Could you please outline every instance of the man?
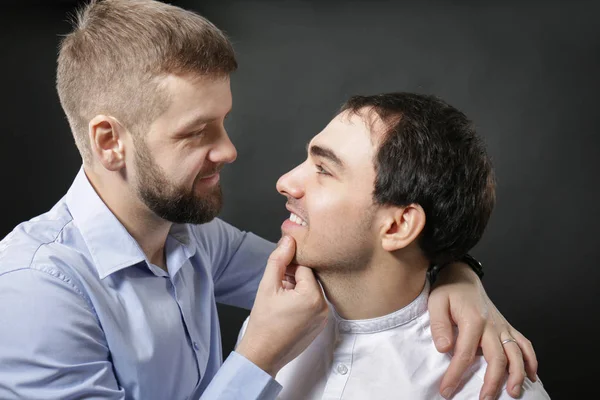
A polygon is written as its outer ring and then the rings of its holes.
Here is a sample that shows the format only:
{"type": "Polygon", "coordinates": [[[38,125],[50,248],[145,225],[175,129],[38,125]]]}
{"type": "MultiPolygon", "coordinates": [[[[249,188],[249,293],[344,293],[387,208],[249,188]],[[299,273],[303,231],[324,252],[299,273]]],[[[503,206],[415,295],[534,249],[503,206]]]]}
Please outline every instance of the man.
{"type": "MultiPolygon", "coordinates": [[[[436,399],[439,384],[451,359],[436,350],[431,333],[427,301],[429,290],[427,271],[429,266],[458,258],[467,253],[481,238],[495,202],[495,186],[491,164],[481,141],[464,113],[434,97],[408,93],[391,93],[382,95],[352,97],[325,129],[311,140],[306,161],[279,179],[277,188],[287,199],[286,207],[292,215],[282,224],[282,232],[296,240],[295,262],[314,269],[330,303],[330,318],[324,330],[301,355],[284,367],[276,377],[283,387],[280,399],[436,399]]],[[[455,399],[476,399],[485,374],[485,360],[479,355],[453,395],[455,399]]],[[[549,399],[540,382],[526,379],[521,399],[549,399]]],[[[268,321],[256,306],[249,319],[250,324],[268,321]]],[[[517,341],[507,335],[498,345],[518,347],[517,341]]],[[[509,399],[505,384],[498,398],[509,399]]]]}
{"type": "MultiPolygon", "coordinates": [[[[57,90],[84,164],[68,192],[49,212],[19,225],[0,244],[0,398],[82,398],[141,399],[221,398],[240,399],[273,398],[281,388],[271,375],[299,354],[324,327],[328,310],[318,283],[310,270],[299,266],[293,271],[303,293],[257,290],[263,271],[281,271],[286,268],[276,250],[268,263],[274,245],[250,233],[244,233],[216,218],[221,206],[219,170],[237,156],[222,124],[232,105],[229,76],[238,66],[230,43],[216,27],[198,15],[157,1],[126,0],[93,1],[79,13],[76,28],[63,39],[58,57],[57,90]],[[271,316],[269,323],[251,324],[242,350],[232,353],[223,364],[216,301],[249,309],[256,299],[271,316]]],[[[439,349],[449,351],[452,341],[450,319],[456,321],[460,330],[455,349],[466,356],[455,357],[442,388],[456,385],[481,340],[484,351],[499,358],[498,371],[506,367],[504,352],[493,340],[512,328],[497,312],[485,313],[492,306],[473,272],[461,264],[447,267],[430,303],[439,316],[436,337],[446,340],[439,349]]],[[[524,369],[522,353],[506,349],[515,381],[523,381],[524,369]]],[[[524,351],[529,374],[536,371],[535,354],[530,346],[524,351]]],[[[494,370],[482,390],[492,390],[500,384],[501,374],[494,370]]]]}

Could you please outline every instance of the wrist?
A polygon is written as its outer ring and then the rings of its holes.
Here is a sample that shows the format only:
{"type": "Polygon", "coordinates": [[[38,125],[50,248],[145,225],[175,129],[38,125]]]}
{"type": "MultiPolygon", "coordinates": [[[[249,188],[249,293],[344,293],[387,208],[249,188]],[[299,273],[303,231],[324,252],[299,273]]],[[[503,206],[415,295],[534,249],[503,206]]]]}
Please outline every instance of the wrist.
{"type": "Polygon", "coordinates": [[[466,254],[458,260],[452,262],[431,266],[428,271],[428,277],[432,285],[438,278],[438,277],[446,275],[451,272],[452,274],[457,273],[468,273],[469,278],[480,280],[484,277],[483,267],[481,263],[469,254],[466,254]]]}
{"type": "Polygon", "coordinates": [[[248,343],[242,341],[235,350],[236,352],[244,357],[258,367],[274,378],[279,370],[273,365],[275,364],[266,354],[267,352],[260,350],[248,343]]]}

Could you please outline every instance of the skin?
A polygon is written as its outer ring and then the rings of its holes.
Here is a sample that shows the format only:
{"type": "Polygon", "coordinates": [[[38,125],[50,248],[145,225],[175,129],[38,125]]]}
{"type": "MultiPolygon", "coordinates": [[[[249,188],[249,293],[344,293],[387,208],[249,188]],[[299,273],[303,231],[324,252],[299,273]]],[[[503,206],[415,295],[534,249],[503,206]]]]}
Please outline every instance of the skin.
{"type": "MultiPolygon", "coordinates": [[[[115,116],[99,114],[90,120],[88,130],[93,162],[84,165],[85,173],[98,194],[138,243],[151,263],[166,269],[164,243],[174,219],[190,218],[188,222],[208,221],[217,214],[220,206],[219,170],[226,164],[233,162],[237,155],[224,127],[224,121],[232,106],[229,77],[186,75],[167,75],[157,78],[168,96],[169,104],[165,111],[150,122],[143,132],[136,132],[137,127],[126,127],[115,116]],[[189,208],[204,210],[191,216],[189,208]],[[179,205],[174,209],[168,209],[171,203],[179,205]]],[[[288,267],[295,254],[295,241],[285,239],[271,256],[258,292],[247,333],[236,351],[272,375],[303,350],[325,325],[327,306],[312,270],[304,266],[288,267]],[[296,284],[292,288],[285,283],[286,273],[294,276],[296,284]]],[[[469,354],[474,354],[480,342],[489,356],[490,370],[494,360],[499,360],[495,372],[486,377],[486,387],[492,391],[499,387],[506,364],[506,356],[497,339],[503,334],[512,335],[526,351],[525,356],[529,369],[534,375],[537,367],[533,350],[524,337],[518,335],[500,314],[489,312],[493,307],[475,274],[462,264],[454,264],[440,274],[437,287],[430,297],[432,328],[438,350],[447,351],[453,348],[452,322],[456,323],[460,330],[454,358],[442,385],[455,387],[470,363],[469,354]]],[[[507,346],[505,350],[516,373],[511,372],[511,379],[520,385],[523,380],[523,356],[507,346]]]]}
{"type": "Polygon", "coordinates": [[[280,178],[277,184],[278,191],[287,197],[287,209],[308,223],[301,225],[288,219],[282,225],[283,232],[295,238],[297,249],[297,262],[313,269],[317,274],[329,299],[341,316],[347,319],[366,319],[379,317],[395,311],[410,303],[421,292],[429,263],[414,241],[424,227],[425,215],[421,207],[416,205],[405,208],[380,206],[373,203],[372,195],[376,174],[373,164],[376,148],[362,117],[342,115],[337,117],[308,144],[309,156],[306,161],[280,178]]]}
{"type": "MultiPolygon", "coordinates": [[[[294,215],[283,223],[282,232],[296,239],[297,247],[296,262],[311,267],[318,276],[329,299],[341,316],[347,319],[368,319],[388,314],[409,304],[421,292],[429,262],[415,241],[425,225],[426,217],[422,208],[415,204],[405,207],[382,206],[373,203],[372,193],[376,176],[373,162],[380,137],[375,132],[383,132],[383,126],[379,120],[370,120],[362,116],[343,113],[332,120],[325,129],[310,141],[307,160],[281,177],[277,184],[277,190],[287,198],[286,208],[294,215]]],[[[460,336],[453,362],[441,385],[441,393],[448,398],[455,389],[448,377],[456,376],[457,371],[472,361],[475,354],[460,336]]],[[[498,387],[490,382],[498,375],[503,375],[507,364],[507,359],[485,353],[489,365],[480,398],[495,397],[498,387]]],[[[525,373],[517,357],[509,353],[511,374],[508,383],[509,393],[519,396],[520,382],[525,373]]],[[[503,348],[497,338],[486,336],[482,343],[498,351],[503,348]]],[[[520,347],[513,344],[512,349],[520,357],[520,347]]],[[[474,335],[473,329],[464,336],[474,335]]],[[[443,346],[436,340],[437,349],[443,346]]],[[[499,315],[494,307],[494,318],[499,315]]],[[[480,310],[483,316],[488,310],[480,310]]],[[[433,312],[432,319],[437,319],[433,312]]]]}
{"type": "MultiPolygon", "coordinates": [[[[92,184],[108,206],[138,242],[153,264],[166,269],[164,257],[164,242],[173,221],[164,218],[156,210],[158,202],[165,209],[170,199],[184,197],[183,203],[190,205],[206,204],[206,215],[193,215],[192,222],[206,222],[215,217],[220,209],[219,171],[223,165],[235,161],[237,153],[222,124],[233,106],[229,78],[168,75],[162,79],[162,84],[168,93],[177,95],[171,97],[170,104],[166,111],[150,124],[147,132],[141,137],[135,136],[115,118],[103,115],[96,116],[90,123],[90,138],[93,152],[97,161],[94,165],[83,167],[92,184]]],[[[186,214],[185,210],[164,210],[166,214],[186,214]]]]}

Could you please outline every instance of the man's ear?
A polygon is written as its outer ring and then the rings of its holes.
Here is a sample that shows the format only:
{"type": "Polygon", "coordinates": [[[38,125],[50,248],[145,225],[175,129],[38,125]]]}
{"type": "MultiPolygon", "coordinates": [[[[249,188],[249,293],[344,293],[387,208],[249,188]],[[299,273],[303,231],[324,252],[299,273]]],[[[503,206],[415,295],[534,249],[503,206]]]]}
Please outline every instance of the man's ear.
{"type": "Polygon", "coordinates": [[[125,144],[124,140],[127,132],[126,128],[117,120],[110,116],[102,115],[98,115],[89,121],[88,130],[92,154],[107,170],[113,171],[117,171],[121,169],[125,166],[125,144]]]}
{"type": "Polygon", "coordinates": [[[425,225],[426,219],[425,213],[421,206],[417,204],[411,204],[404,207],[390,207],[385,212],[383,219],[383,225],[381,231],[381,240],[383,249],[390,252],[401,249],[406,247],[416,240],[421,233],[425,225]]]}

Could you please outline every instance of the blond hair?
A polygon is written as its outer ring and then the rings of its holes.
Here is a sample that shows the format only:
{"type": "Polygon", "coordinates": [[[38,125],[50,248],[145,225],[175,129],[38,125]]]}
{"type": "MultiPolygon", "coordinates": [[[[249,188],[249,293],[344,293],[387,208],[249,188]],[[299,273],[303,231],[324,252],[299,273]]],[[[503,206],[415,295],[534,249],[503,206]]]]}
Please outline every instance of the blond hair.
{"type": "Polygon", "coordinates": [[[160,86],[156,78],[166,74],[178,74],[193,73],[205,75],[226,76],[237,69],[237,64],[231,43],[220,30],[202,16],[175,6],[151,0],[93,0],[76,14],[73,31],[62,40],[59,51],[56,84],[61,104],[66,115],[84,163],[91,163],[91,150],[88,138],[88,123],[97,114],[113,115],[134,134],[141,132],[168,107],[168,98],[160,86]]]}

